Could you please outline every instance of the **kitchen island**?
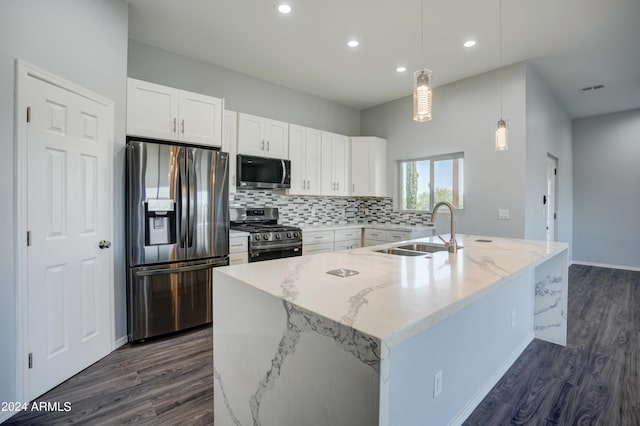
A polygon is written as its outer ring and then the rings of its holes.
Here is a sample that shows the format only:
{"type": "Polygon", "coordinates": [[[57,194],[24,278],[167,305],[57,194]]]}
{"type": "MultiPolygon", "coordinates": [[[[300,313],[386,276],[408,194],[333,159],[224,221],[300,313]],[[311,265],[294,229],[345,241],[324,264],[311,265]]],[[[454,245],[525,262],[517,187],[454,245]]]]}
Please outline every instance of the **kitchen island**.
{"type": "MultiPolygon", "coordinates": [[[[464,235],[456,237],[463,248],[453,255],[445,251],[416,256],[399,256],[375,251],[403,244],[397,243],[337,252],[225,267],[214,270],[214,416],[216,425],[439,425],[461,423],[504,374],[534,337],[565,345],[568,268],[566,244],[464,235]],[[345,277],[328,274],[332,270],[359,272],[345,277]]],[[[415,240],[421,242],[440,242],[434,237],[415,240]]]]}

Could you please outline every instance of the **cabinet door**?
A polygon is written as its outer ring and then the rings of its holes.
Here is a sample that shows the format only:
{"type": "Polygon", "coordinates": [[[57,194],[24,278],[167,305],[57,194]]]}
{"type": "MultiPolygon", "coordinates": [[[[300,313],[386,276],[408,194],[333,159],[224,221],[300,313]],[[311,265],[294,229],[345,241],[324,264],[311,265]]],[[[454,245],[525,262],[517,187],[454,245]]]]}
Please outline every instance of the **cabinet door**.
{"type": "Polygon", "coordinates": [[[306,176],[305,131],[305,127],[294,125],[289,125],[289,158],[291,161],[291,186],[288,192],[291,194],[306,194],[306,176]]]}
{"type": "Polygon", "coordinates": [[[263,156],[275,158],[288,159],[289,138],[288,123],[269,119],[264,119],[264,137],[265,143],[263,156]]]}
{"type": "Polygon", "coordinates": [[[372,195],[370,186],[371,184],[371,178],[370,174],[371,168],[371,147],[369,141],[361,138],[352,138],[351,143],[351,163],[352,195],[357,196],[368,196],[372,195]]]}
{"type": "Polygon", "coordinates": [[[304,194],[313,195],[321,195],[320,182],[321,158],[321,132],[318,130],[307,128],[305,131],[305,155],[304,159],[305,175],[306,180],[305,185],[306,189],[304,194]]]}
{"type": "Polygon", "coordinates": [[[265,144],[264,131],[264,118],[247,114],[239,113],[238,116],[238,153],[241,154],[259,156],[265,156],[265,152],[264,148],[265,144]]]}
{"type": "Polygon", "coordinates": [[[176,140],[178,123],[178,90],[163,86],[135,79],[129,78],[127,86],[127,135],[146,137],[165,140],[176,140]]]}
{"type": "Polygon", "coordinates": [[[237,120],[238,114],[234,111],[225,110],[223,118],[223,132],[222,151],[229,153],[229,192],[234,193],[236,189],[237,140],[237,120]]]}
{"type": "Polygon", "coordinates": [[[333,160],[335,187],[334,195],[349,195],[350,167],[350,146],[348,137],[341,135],[336,135],[334,139],[333,148],[333,160]]]}
{"type": "Polygon", "coordinates": [[[195,93],[184,91],[180,91],[179,106],[178,113],[179,118],[178,141],[187,142],[220,147],[222,144],[222,126],[223,104],[222,99],[195,93]]]}
{"type": "Polygon", "coordinates": [[[334,195],[335,182],[333,172],[333,143],[334,139],[333,134],[326,132],[322,132],[321,139],[321,186],[320,190],[322,195],[334,195]]]}

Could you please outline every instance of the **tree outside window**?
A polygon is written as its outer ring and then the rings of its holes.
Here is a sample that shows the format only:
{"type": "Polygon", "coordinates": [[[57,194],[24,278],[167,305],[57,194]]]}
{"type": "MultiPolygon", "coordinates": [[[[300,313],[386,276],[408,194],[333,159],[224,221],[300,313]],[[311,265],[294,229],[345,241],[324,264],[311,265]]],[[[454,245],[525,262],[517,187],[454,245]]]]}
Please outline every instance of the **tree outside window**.
{"type": "Polygon", "coordinates": [[[464,160],[463,153],[419,159],[406,160],[400,161],[401,200],[400,205],[400,210],[411,211],[431,211],[437,202],[446,201],[450,203],[457,209],[462,209],[464,204],[464,187],[463,183],[464,167],[464,160]]]}

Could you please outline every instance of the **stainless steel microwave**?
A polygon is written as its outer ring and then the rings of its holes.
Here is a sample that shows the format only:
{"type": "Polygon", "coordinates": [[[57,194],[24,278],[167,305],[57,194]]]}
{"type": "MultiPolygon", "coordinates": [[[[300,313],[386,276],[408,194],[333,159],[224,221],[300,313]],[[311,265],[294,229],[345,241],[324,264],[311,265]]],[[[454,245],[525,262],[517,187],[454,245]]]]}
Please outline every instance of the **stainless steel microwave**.
{"type": "Polygon", "coordinates": [[[285,189],[290,187],[291,164],[290,160],[251,156],[239,154],[237,157],[237,187],[241,189],[285,189]]]}

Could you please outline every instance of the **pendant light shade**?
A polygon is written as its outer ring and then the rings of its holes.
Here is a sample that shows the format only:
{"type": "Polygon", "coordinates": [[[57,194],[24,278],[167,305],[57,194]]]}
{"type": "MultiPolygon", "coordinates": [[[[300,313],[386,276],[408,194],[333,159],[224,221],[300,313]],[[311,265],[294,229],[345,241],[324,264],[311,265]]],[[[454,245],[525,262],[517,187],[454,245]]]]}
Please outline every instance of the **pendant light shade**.
{"type": "Polygon", "coordinates": [[[425,122],[432,119],[432,92],[431,81],[432,71],[428,69],[424,68],[414,72],[413,108],[413,120],[417,122],[425,122]]]}
{"type": "Polygon", "coordinates": [[[508,139],[508,127],[506,121],[500,118],[497,123],[497,128],[495,134],[495,151],[503,151],[508,150],[509,146],[508,139]]]}

